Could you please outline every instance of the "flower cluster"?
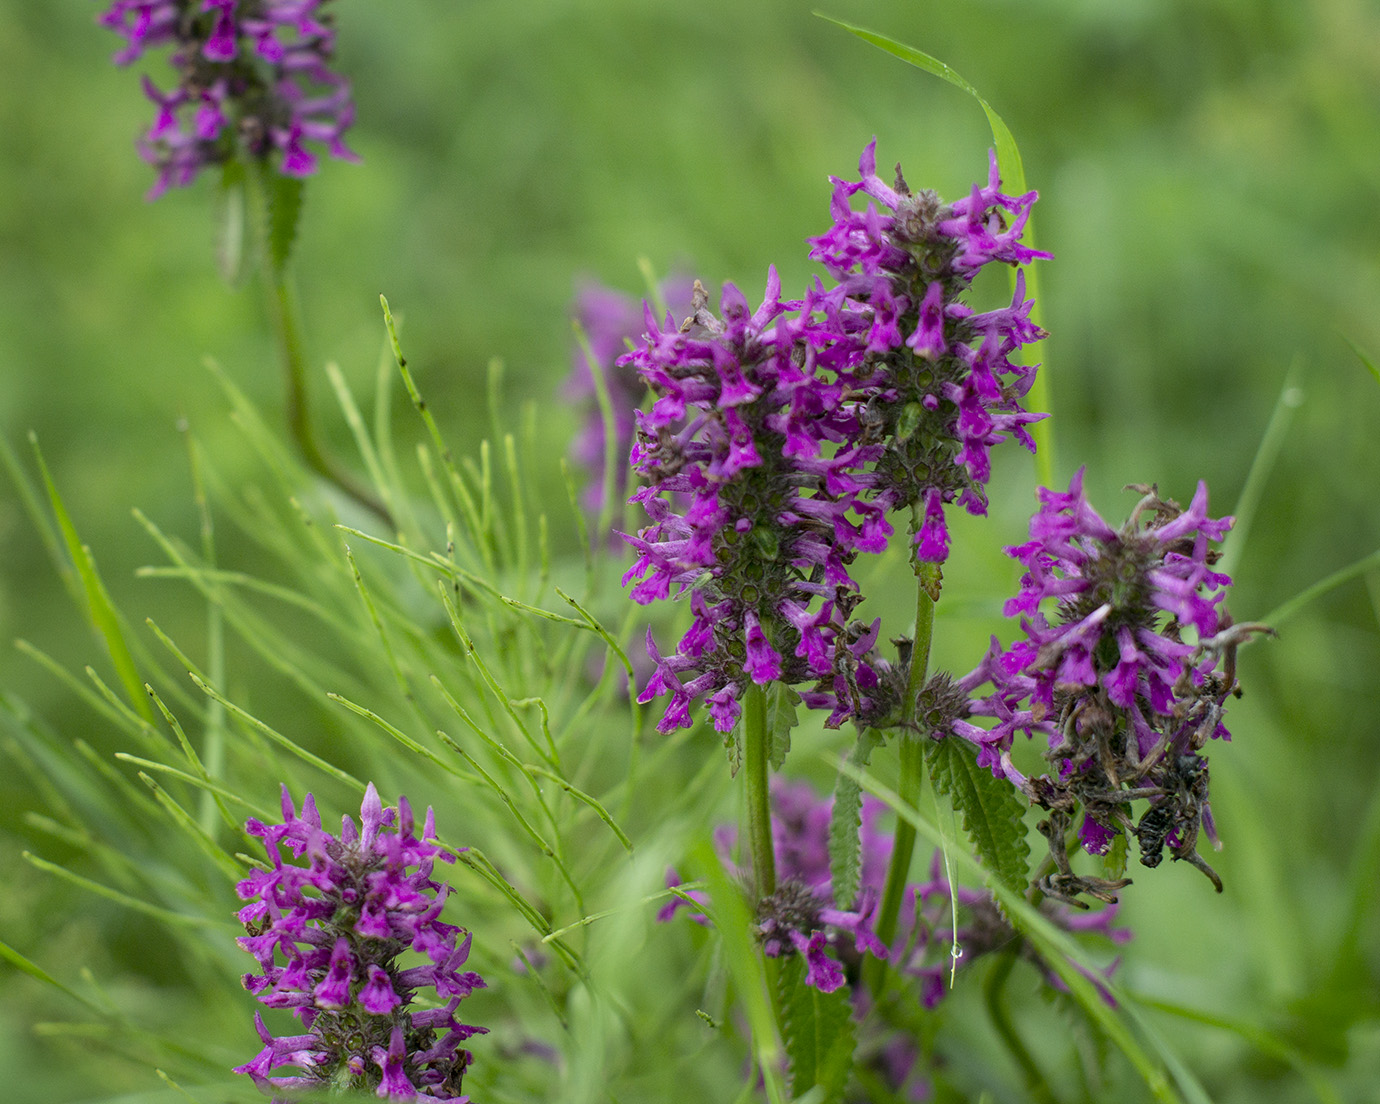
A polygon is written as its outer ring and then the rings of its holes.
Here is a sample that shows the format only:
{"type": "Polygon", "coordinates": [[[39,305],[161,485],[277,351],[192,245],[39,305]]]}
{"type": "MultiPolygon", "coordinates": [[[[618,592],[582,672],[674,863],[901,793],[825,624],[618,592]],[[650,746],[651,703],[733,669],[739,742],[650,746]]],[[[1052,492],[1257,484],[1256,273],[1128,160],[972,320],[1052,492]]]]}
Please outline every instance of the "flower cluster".
{"type": "Polygon", "coordinates": [[[642,697],[671,696],[660,729],[690,725],[689,702],[705,694],[716,728],[729,732],[740,713],[738,701],[749,682],[817,683],[802,695],[808,706],[831,709],[830,727],[850,717],[876,724],[893,705],[872,655],[877,626],[850,620],[861,596],[848,568],[859,552],[882,552],[893,531],[887,514],[906,507],[914,511],[917,560],[942,562],[949,548],[943,506],[957,499],[972,512],[985,512],[991,446],[1011,437],[1034,449],[1025,425],[1039,418],[1019,405],[1036,372],[1010,360],[1020,348],[1044,335],[1032,321],[1021,278],[1010,307],[978,314],[962,301],[976,273],[990,261],[1018,266],[1044,256],[1020,243],[1035,192],[1016,198],[1002,195],[994,157],[987,185],[949,206],[931,192],[911,193],[898,173],[895,188],[884,185],[875,173],[874,142],[862,154],[860,182],[834,181],[833,228],[812,242],[811,258],[823,263],[837,282],[827,288],[817,280],[800,300],[784,301],[773,269],[764,303],[753,312],[738,289],[726,285],[720,319],[709,312],[702,294],[683,325],[649,315],[642,344],[618,363],[636,370],[657,398],[649,414],[639,414],[632,460],[647,484],[630,499],[644,506],[653,523],[629,540],[641,555],[624,580],[640,579],[631,595],[644,603],[689,591],[694,622],[674,655],[663,657],[648,643],[658,670],[642,697]],[[871,201],[860,213],[849,202],[860,191],[871,201]]]}
{"type": "Polygon", "coordinates": [[[143,90],[157,108],[156,119],[139,143],[140,154],[159,171],[150,198],[157,197],[169,187],[190,185],[203,167],[232,160],[238,151],[260,161],[279,151],[281,172],[302,177],[316,170],[316,156],[304,143],[323,142],[334,157],[356,160],[342,140],[355,115],[347,80],[329,69],[335,39],[329,16],[319,12],[328,0],[115,0],[99,21],[125,38],[128,45],[114,56],[119,65],[129,64],[149,49],[171,44],[177,85],[166,93],[145,76],[143,90]]]}
{"type": "Polygon", "coordinates": [[[880,507],[863,499],[867,481],[853,474],[882,449],[857,443],[857,424],[838,373],[802,339],[811,326],[811,303],[783,302],[774,268],[761,306],[753,312],[737,287],[724,285],[721,319],[707,310],[707,296],[697,284],[693,314],[679,327],[669,315],[662,325],[648,309],[643,344],[619,363],[634,366],[657,397],[649,412],[637,412],[638,434],[631,461],[647,482],[630,500],[643,506],[653,523],[628,541],[641,554],[623,582],[639,579],[631,597],[644,604],[690,590],[693,621],[674,656],[662,657],[649,633],[648,648],[657,668],[641,699],[670,694],[660,731],[690,726],[689,703],[705,694],[716,729],[728,733],[741,713],[740,700],[748,684],[817,682],[810,705],[832,704],[834,725],[858,710],[873,676],[858,660],[874,642],[877,628],[848,623],[861,595],[847,568],[859,551],[882,551],[889,530],[880,507]]]}
{"type": "Polygon", "coordinates": [[[291,1008],[306,1032],[274,1038],[256,1012],[256,1025],[265,1047],[254,1060],[238,1068],[266,1091],[327,1087],[374,1090],[379,1097],[397,1101],[463,1100],[461,1082],[472,1055],[459,1044],[486,1029],[462,1024],[454,1018],[460,1000],[486,983],[475,973],[461,970],[470,950],[471,935],[439,919],[449,888],[430,877],[435,860],[454,861],[435,841],[434,815],[428,808],[420,840],[414,836],[413,812],[405,798],[386,810],[371,783],[362,804],[359,828],[345,816],[339,838],[324,831],[312,795],[306,797],[299,817],[285,786],[282,795],[283,824],[270,826],[251,819],[245,829],[264,843],[272,869],[254,871],[236,887],[240,898],[251,902],[237,913],[249,932],[237,942],[256,959],[260,972],[244,976],[244,986],[269,1008],[291,1008]],[[414,995],[431,989],[440,1006],[414,1010],[414,995]],[[401,967],[398,957],[409,951],[418,955],[418,965],[401,967]],[[273,1069],[296,1066],[298,1076],[272,1076],[273,1069]],[[284,862],[283,848],[307,866],[284,862]]]}
{"type": "Polygon", "coordinates": [[[1006,603],[1005,614],[1018,617],[1025,637],[1003,652],[996,640],[981,665],[954,685],[966,692],[990,682],[993,691],[968,705],[968,714],[995,718],[989,730],[960,720],[953,731],[979,745],[979,761],[1007,777],[1052,816],[1043,826],[1057,867],[1042,888],[1067,899],[1081,892],[1105,898],[1124,884],[1073,875],[1062,840],[1081,807],[1080,844],[1090,853],[1103,854],[1124,831],[1137,836],[1143,865],[1157,866],[1167,843],[1174,858],[1189,861],[1221,884],[1195,850],[1200,830],[1216,841],[1208,801],[1208,767],[1201,751],[1210,738],[1230,739],[1222,720],[1225,701],[1236,691],[1235,649],[1265,626],[1233,623],[1222,603],[1230,578],[1212,569],[1218,554],[1208,544],[1222,539],[1233,519],[1208,517],[1206,485],[1200,483],[1187,510],[1148,487],[1134,487],[1143,496],[1121,529],[1110,527],[1087,503],[1080,469],[1066,493],[1040,489],[1041,508],[1030,523],[1030,542],[1006,550],[1026,568],[1019,595],[1006,603]],[[1052,775],[1028,780],[1011,764],[1010,747],[1017,731],[1045,736],[1052,775]],[[1130,802],[1149,800],[1138,823],[1131,820],[1130,802]]]}
{"type": "MultiPolygon", "coordinates": [[[[906,886],[901,912],[901,924],[892,948],[882,947],[870,925],[884,886],[894,838],[878,828],[886,805],[864,794],[861,817],[859,887],[853,902],[835,901],[828,843],[834,801],[818,798],[808,784],[774,781],[772,789],[774,854],[779,878],[779,890],[758,903],[757,933],[766,954],[774,958],[800,952],[807,960],[806,982],[828,993],[841,987],[849,976],[858,981],[863,953],[891,959],[899,972],[917,980],[923,1005],[931,1009],[943,998],[954,947],[962,948],[959,961],[964,969],[984,954],[1008,948],[1019,938],[989,892],[956,886],[941,874],[939,853],[934,856],[927,881],[906,886]]],[[[1064,931],[1097,933],[1120,945],[1132,937],[1128,929],[1114,928],[1115,906],[1091,914],[1073,913],[1058,904],[1044,903],[1041,910],[1064,931]]],[[[1038,968],[1051,986],[1063,988],[1056,972],[1026,943],[1019,952],[1038,968]]],[[[679,897],[659,911],[658,919],[668,919],[687,903],[679,897]]],[[[730,850],[736,834],[729,828],[718,833],[720,848],[730,850]]],[[[1099,977],[1091,977],[1109,1003],[1113,1000],[1099,977]]],[[[667,885],[680,885],[678,874],[668,870],[667,885]]],[[[697,891],[686,891],[685,897],[701,899],[697,891]]],[[[1110,977],[1115,961],[1104,973],[1110,977]]]]}
{"type": "Polygon", "coordinates": [[[1032,322],[1022,274],[1018,274],[1011,306],[977,314],[962,300],[977,273],[990,262],[1018,266],[1051,256],[1020,243],[1036,192],[1013,198],[1002,194],[995,152],[991,156],[988,182],[957,202],[945,205],[933,191],[910,192],[898,165],[894,185],[888,186],[876,174],[875,141],[864,150],[856,183],[833,178],[832,228],[812,241],[811,259],[822,263],[834,278],[835,324],[816,334],[828,343],[848,343],[863,360],[853,369],[861,384],[856,396],[865,413],[859,418],[869,438],[883,440],[887,447],[875,464],[875,495],[887,511],[910,505],[923,515],[916,531],[916,557],[922,561],[943,562],[949,545],[943,505],[957,500],[972,513],[986,513],[991,446],[1013,438],[1034,452],[1035,445],[1024,426],[1045,416],[1025,411],[1019,403],[1034,382],[1036,367],[1014,364],[1010,357],[1045,334],[1032,322]],[[861,213],[849,203],[859,191],[871,201],[861,213]]]}

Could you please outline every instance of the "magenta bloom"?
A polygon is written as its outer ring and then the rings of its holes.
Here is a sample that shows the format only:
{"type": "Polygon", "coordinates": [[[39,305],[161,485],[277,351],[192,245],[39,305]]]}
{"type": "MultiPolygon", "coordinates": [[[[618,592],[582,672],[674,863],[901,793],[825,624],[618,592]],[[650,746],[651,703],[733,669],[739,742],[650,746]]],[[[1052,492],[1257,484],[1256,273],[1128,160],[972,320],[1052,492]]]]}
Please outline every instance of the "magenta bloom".
{"type": "Polygon", "coordinates": [[[307,1032],[274,1038],[256,1012],[255,1025],[265,1045],[257,1057],[234,1071],[247,1074],[265,1091],[332,1086],[374,1090],[379,1097],[397,1101],[463,1101],[460,1082],[473,1056],[459,1044],[487,1029],[462,1024],[454,1018],[460,1000],[486,984],[476,973],[461,970],[470,951],[470,934],[438,919],[450,887],[431,879],[435,860],[454,861],[435,841],[434,813],[428,808],[420,840],[414,836],[413,812],[404,797],[397,808],[384,809],[373,785],[368,785],[358,827],[345,816],[339,838],[324,831],[312,796],[307,795],[299,818],[285,786],[282,793],[283,824],[271,826],[250,819],[245,830],[262,839],[273,869],[253,871],[236,889],[248,903],[237,915],[250,933],[237,942],[256,959],[260,973],[245,974],[244,986],[269,1008],[290,1008],[307,1032]],[[439,1008],[411,1008],[415,994],[429,990],[439,1008]],[[417,964],[405,966],[397,960],[410,951],[417,964]],[[296,1067],[297,1076],[273,1075],[283,1067],[296,1067]],[[284,850],[307,866],[285,862],[284,850]]]}
{"type": "Polygon", "coordinates": [[[952,730],[979,745],[979,760],[1052,812],[1050,837],[1059,867],[1048,889],[1106,895],[1115,887],[1069,874],[1058,827],[1080,806],[1085,812],[1080,831],[1083,849],[1103,854],[1124,830],[1137,834],[1145,866],[1158,866],[1164,846],[1218,880],[1194,849],[1201,828],[1215,839],[1207,795],[1207,760],[1200,755],[1209,738],[1231,738],[1222,720],[1225,702],[1235,690],[1235,649],[1265,626],[1233,623],[1222,604],[1229,578],[1211,567],[1218,555],[1209,545],[1222,539],[1233,520],[1208,517],[1206,485],[1200,483],[1187,510],[1147,487],[1127,523],[1114,530],[1087,503],[1080,469],[1066,493],[1040,489],[1041,508],[1030,524],[1031,541],[1006,551],[1026,567],[1019,594],[1005,605],[1006,614],[1019,617],[1024,637],[1003,652],[996,640],[981,665],[955,685],[966,693],[990,682],[991,693],[968,704],[968,714],[996,720],[989,730],[960,720],[952,730]],[[1052,775],[1029,781],[1014,768],[1009,755],[1015,732],[1045,736],[1052,775]],[[1137,825],[1127,812],[1130,801],[1151,802],[1137,825]]]}
{"type": "Polygon", "coordinates": [[[963,300],[977,272],[990,263],[1018,266],[1051,256],[1020,243],[1036,192],[1017,197],[1003,195],[994,152],[986,185],[976,185],[966,198],[945,205],[933,191],[910,192],[898,168],[893,186],[876,175],[875,140],[863,153],[856,183],[833,178],[832,228],[812,241],[811,258],[823,264],[835,279],[829,321],[812,336],[836,353],[850,346],[871,433],[887,441],[884,453],[875,462],[874,496],[886,511],[913,506],[921,516],[914,552],[921,561],[942,562],[950,546],[942,507],[956,500],[975,515],[986,512],[991,447],[1012,438],[1034,452],[1034,443],[1024,426],[1045,416],[1024,411],[1020,403],[1034,380],[1036,368],[1012,363],[1011,356],[1045,335],[1031,320],[1023,276],[1018,274],[1011,306],[976,314],[963,300]],[[860,192],[869,200],[861,212],[850,201],[860,192]]]}
{"type": "Polygon", "coordinates": [[[812,302],[783,302],[774,269],[762,305],[754,311],[732,284],[724,287],[721,319],[708,312],[703,288],[698,289],[694,314],[682,325],[647,314],[643,343],[618,363],[635,368],[656,397],[649,413],[638,412],[632,462],[647,484],[630,499],[644,507],[652,524],[627,539],[640,555],[623,580],[640,604],[689,593],[694,620],[674,655],[662,657],[649,633],[648,648],[657,669],[640,700],[670,695],[660,731],[690,725],[690,701],[706,695],[716,729],[730,732],[740,713],[739,701],[748,684],[815,682],[805,701],[832,708],[831,726],[860,710],[876,677],[861,659],[875,638],[875,627],[849,626],[848,617],[861,598],[847,568],[859,551],[881,551],[890,531],[879,507],[864,497],[873,477],[862,469],[882,449],[858,444],[858,420],[846,401],[847,388],[823,357],[810,356],[803,336],[812,328],[812,302]]]}
{"type": "Polygon", "coordinates": [[[114,56],[117,64],[128,65],[147,50],[172,45],[170,61],[178,77],[176,86],[166,93],[145,76],[143,90],[158,109],[154,122],[139,143],[140,154],[159,171],[149,198],[155,198],[169,187],[190,185],[202,168],[230,160],[240,154],[262,161],[277,152],[279,172],[300,177],[316,171],[316,157],[306,142],[323,144],[334,157],[358,160],[342,140],[355,115],[347,80],[329,69],[335,39],[329,16],[319,12],[329,0],[115,0],[99,21],[126,39],[127,46],[114,56]]]}

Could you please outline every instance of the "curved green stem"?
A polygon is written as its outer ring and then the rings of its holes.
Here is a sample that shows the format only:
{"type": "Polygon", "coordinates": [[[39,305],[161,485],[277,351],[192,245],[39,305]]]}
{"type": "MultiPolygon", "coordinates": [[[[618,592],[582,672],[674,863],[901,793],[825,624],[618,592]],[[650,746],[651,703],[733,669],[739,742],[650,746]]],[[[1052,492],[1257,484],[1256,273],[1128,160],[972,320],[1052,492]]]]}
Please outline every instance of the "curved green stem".
{"type": "MultiPolygon", "coordinates": [[[[935,596],[939,590],[941,575],[938,565],[918,562],[915,566],[917,587],[916,626],[909,664],[906,695],[898,729],[900,733],[898,795],[910,808],[917,808],[924,779],[923,744],[913,731],[919,693],[925,682],[933,631],[935,596]]],[[[912,860],[916,835],[914,826],[902,819],[897,826],[875,930],[878,939],[890,949],[895,938],[901,905],[912,860]]],[[[885,964],[877,960],[869,960],[871,993],[875,999],[880,999],[887,975],[885,964]]]]}
{"type": "Polygon", "coordinates": [[[1001,953],[984,982],[984,999],[989,1017],[994,1027],[1010,1054],[1022,1071],[1029,1097],[1038,1104],[1058,1104],[1058,1101],[1039,1067],[1019,1036],[1010,1018],[1003,999],[1005,987],[1017,957],[1015,946],[1001,953]]]}
{"type": "Polygon", "coordinates": [[[764,688],[751,683],[743,696],[744,768],[749,842],[755,888],[759,900],[776,892],[776,881],[768,783],[770,750],[768,742],[766,698],[764,688]]]}
{"type": "Polygon", "coordinates": [[[303,459],[311,469],[391,526],[392,518],[385,505],[366,487],[341,468],[325,452],[316,436],[310,413],[308,378],[297,297],[285,267],[268,263],[271,283],[270,307],[286,381],[286,412],[289,429],[303,459]]]}

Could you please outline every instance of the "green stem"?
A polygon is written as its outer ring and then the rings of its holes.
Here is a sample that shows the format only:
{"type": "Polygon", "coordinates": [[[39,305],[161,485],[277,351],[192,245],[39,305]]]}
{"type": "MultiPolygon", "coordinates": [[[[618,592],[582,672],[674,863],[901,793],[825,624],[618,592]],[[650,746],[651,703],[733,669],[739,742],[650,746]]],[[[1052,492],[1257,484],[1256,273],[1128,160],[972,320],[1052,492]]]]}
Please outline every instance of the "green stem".
{"type": "MultiPolygon", "coordinates": [[[[915,566],[917,586],[915,634],[910,657],[906,695],[898,728],[900,734],[898,795],[910,808],[918,808],[924,777],[923,744],[913,730],[919,693],[925,682],[933,631],[935,595],[939,589],[941,574],[938,565],[918,562],[915,566]]],[[[890,949],[895,938],[901,905],[912,860],[916,836],[915,827],[902,819],[897,826],[875,929],[878,939],[890,949]]],[[[875,1000],[880,1000],[887,976],[886,964],[873,958],[868,963],[870,989],[875,1000]]]]}
{"type": "Polygon", "coordinates": [[[999,1036],[1024,1075],[1026,1089],[1030,1098],[1038,1104],[1059,1104],[1039,1067],[1019,1036],[1009,1015],[1003,998],[1005,987],[1017,957],[1015,946],[1001,953],[984,982],[984,998],[988,1014],[999,1036]]]}
{"type": "Polygon", "coordinates": [[[776,880],[768,782],[770,749],[768,743],[766,698],[764,688],[751,683],[743,697],[744,753],[744,771],[747,790],[747,816],[753,875],[758,900],[776,891],[776,880]]]}
{"type": "Polygon", "coordinates": [[[384,504],[366,487],[341,468],[325,452],[316,436],[310,413],[307,369],[297,297],[285,267],[270,263],[266,265],[271,281],[270,309],[286,379],[286,414],[291,434],[303,459],[311,469],[391,526],[392,518],[384,504]]]}

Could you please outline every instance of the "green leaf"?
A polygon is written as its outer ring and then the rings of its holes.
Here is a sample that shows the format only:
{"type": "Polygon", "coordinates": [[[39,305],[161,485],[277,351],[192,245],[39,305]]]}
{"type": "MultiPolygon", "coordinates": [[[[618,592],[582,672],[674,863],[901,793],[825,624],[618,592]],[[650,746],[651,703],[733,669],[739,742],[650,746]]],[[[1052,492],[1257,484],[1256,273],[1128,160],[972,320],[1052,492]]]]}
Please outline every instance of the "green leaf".
{"type": "Polygon", "coordinates": [[[1109,880],[1118,880],[1124,877],[1127,865],[1129,845],[1128,835],[1123,832],[1117,834],[1102,860],[1103,866],[1103,876],[1109,880]]]}
{"type": "Polygon", "coordinates": [[[274,271],[280,273],[286,269],[296,240],[302,206],[303,184],[302,179],[265,171],[266,223],[265,227],[268,256],[274,271]]]}
{"type": "Polygon", "coordinates": [[[840,1100],[846,1082],[856,1042],[856,1032],[846,986],[828,994],[806,983],[807,968],[803,956],[795,955],[783,961],[778,986],[785,1044],[791,1073],[791,1091],[797,1098],[817,1086],[822,1089],[824,1101],[840,1100]]]}
{"type": "Polygon", "coordinates": [[[242,281],[245,274],[245,239],[247,200],[247,173],[242,162],[232,159],[224,164],[216,201],[216,260],[222,278],[232,287],[237,287],[242,281]]]}
{"type": "MultiPolygon", "coordinates": [[[[835,903],[840,908],[848,909],[856,898],[859,886],[861,859],[861,787],[854,775],[840,771],[836,779],[832,814],[829,833],[829,847],[831,878],[835,903]]],[[[877,729],[869,728],[861,732],[846,762],[859,772],[868,765],[872,751],[884,742],[877,729]]]]}
{"type": "Polygon", "coordinates": [[[800,695],[789,686],[779,682],[772,682],[767,689],[767,714],[768,760],[772,769],[779,771],[783,766],[791,745],[791,731],[798,723],[796,706],[801,702],[800,695]]]}
{"type": "Polygon", "coordinates": [[[1023,819],[1024,804],[1010,783],[992,775],[990,771],[977,765],[975,748],[965,741],[950,738],[929,743],[926,747],[926,757],[936,791],[950,797],[955,809],[962,814],[963,827],[982,862],[1006,888],[1016,893],[1023,893],[1029,882],[1028,860],[1029,850],[1023,819]]]}

